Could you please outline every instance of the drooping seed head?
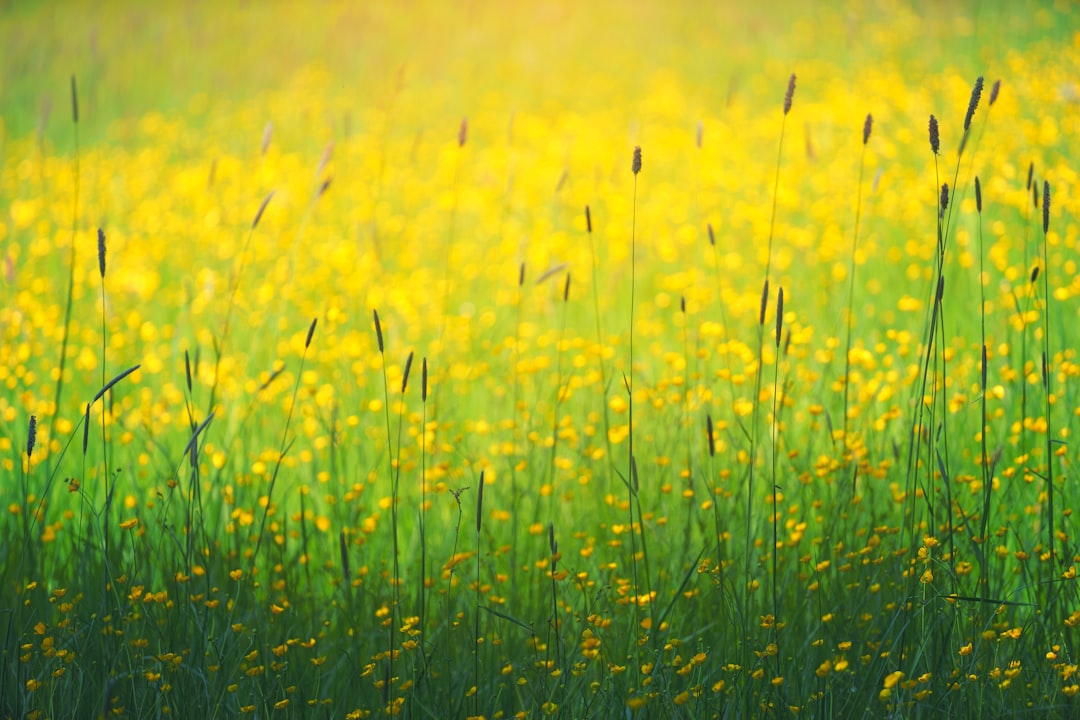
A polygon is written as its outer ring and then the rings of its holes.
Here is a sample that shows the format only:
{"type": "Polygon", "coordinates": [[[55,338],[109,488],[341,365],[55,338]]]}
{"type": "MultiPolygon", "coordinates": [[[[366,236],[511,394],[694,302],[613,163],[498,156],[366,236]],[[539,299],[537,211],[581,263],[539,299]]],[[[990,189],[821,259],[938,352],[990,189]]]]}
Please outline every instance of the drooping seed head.
{"type": "Polygon", "coordinates": [[[710,245],[715,247],[716,244],[714,231],[711,223],[707,223],[707,228],[710,245]]]}
{"type": "Polygon", "coordinates": [[[968,132],[972,120],[982,94],[984,83],[984,78],[980,75],[976,80],[971,93],[964,123],[964,133],[968,132]]]}
{"type": "Polygon", "coordinates": [[[759,326],[763,326],[767,307],[769,284],[768,278],[766,278],[764,282],[761,296],[759,312],[759,326]]]}
{"type": "Polygon", "coordinates": [[[384,345],[381,325],[377,311],[377,309],[373,309],[374,324],[376,332],[378,349],[380,353],[384,353],[384,345]]]}
{"type": "Polygon", "coordinates": [[[1001,84],[1001,80],[997,79],[992,85],[988,100],[988,106],[993,106],[997,100],[1000,90],[1001,84]]]}
{"type": "Polygon", "coordinates": [[[792,105],[794,92],[796,85],[796,76],[793,72],[789,79],[784,98],[783,108],[783,112],[785,116],[790,112],[792,105]]]}
{"type": "Polygon", "coordinates": [[[317,323],[317,317],[312,319],[305,341],[305,350],[307,350],[310,346],[317,323]]]}
{"type": "Polygon", "coordinates": [[[103,229],[99,228],[98,231],[98,256],[99,272],[102,279],[105,277],[106,261],[106,238],[103,229]]]}
{"type": "Polygon", "coordinates": [[[414,355],[413,351],[410,351],[404,367],[401,388],[401,394],[404,395],[406,390],[414,355]]]}
{"type": "Polygon", "coordinates": [[[867,144],[871,134],[873,121],[872,115],[868,113],[865,119],[863,129],[863,142],[864,146],[867,144]]]}
{"type": "Polygon", "coordinates": [[[641,171],[642,165],[642,154],[640,146],[636,146],[633,151],[632,168],[633,175],[637,175],[641,171]]]}
{"type": "Polygon", "coordinates": [[[939,154],[940,146],[940,142],[938,122],[935,116],[931,113],[929,120],[928,128],[929,132],[929,140],[932,151],[934,155],[939,154]]]}
{"type": "Polygon", "coordinates": [[[980,181],[977,175],[974,180],[977,211],[978,213],[982,213],[982,197],[980,181]]]}
{"type": "Polygon", "coordinates": [[[468,124],[467,117],[463,117],[459,127],[458,138],[458,144],[459,148],[464,146],[467,140],[468,124]]]}
{"type": "Polygon", "coordinates": [[[28,422],[27,458],[31,457],[36,443],[37,420],[35,415],[31,415],[28,422]]]}
{"type": "Polygon", "coordinates": [[[1050,217],[1050,187],[1049,182],[1044,180],[1043,193],[1043,226],[1044,234],[1048,233],[1050,217]]]}
{"type": "Polygon", "coordinates": [[[592,227],[590,207],[586,204],[585,209],[586,228],[588,233],[591,234],[592,232],[592,227]]]}
{"type": "Polygon", "coordinates": [[[777,309],[775,331],[775,343],[777,350],[779,347],[782,334],[783,320],[783,314],[784,292],[781,286],[778,291],[777,309]]]}

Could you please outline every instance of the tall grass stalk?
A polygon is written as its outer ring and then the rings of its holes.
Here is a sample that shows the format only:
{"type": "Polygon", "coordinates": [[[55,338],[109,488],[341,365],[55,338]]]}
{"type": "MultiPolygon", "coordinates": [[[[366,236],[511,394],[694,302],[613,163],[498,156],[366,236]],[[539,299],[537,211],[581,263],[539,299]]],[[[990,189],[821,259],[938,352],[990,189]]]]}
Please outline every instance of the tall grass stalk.
{"type": "Polygon", "coordinates": [[[63,328],[58,366],[58,372],[54,394],[47,444],[55,437],[57,423],[60,412],[64,382],[64,375],[69,340],[74,289],[76,258],[76,246],[78,230],[80,193],[79,107],[76,77],[72,74],[70,80],[74,146],[73,165],[74,176],[71,221],[71,241],[69,255],[69,272],[65,303],[63,328]]]}
{"type": "Polygon", "coordinates": [[[1044,180],[1042,198],[1042,252],[1044,305],[1043,320],[1043,343],[1041,368],[1045,402],[1044,409],[1046,420],[1046,441],[1045,445],[1046,459],[1047,515],[1047,537],[1051,568],[1057,563],[1055,523],[1054,448],[1052,413],[1053,394],[1052,385],[1052,357],[1049,344],[1050,330],[1050,303],[1051,297],[1048,278],[1050,268],[1048,254],[1051,200],[1051,188],[1049,182],[1044,180]]]}
{"type": "Polygon", "coordinates": [[[480,656],[482,641],[480,630],[480,613],[483,597],[481,575],[481,561],[482,539],[481,534],[483,514],[484,480],[484,472],[482,469],[479,476],[476,509],[476,519],[475,523],[476,535],[476,561],[475,594],[474,632],[472,641],[473,653],[474,686],[476,690],[473,694],[473,705],[474,715],[480,715],[479,699],[480,675],[480,656]]]}
{"type": "MultiPolygon", "coordinates": [[[[278,452],[266,497],[266,502],[259,527],[255,550],[251,557],[254,568],[251,574],[254,576],[265,531],[267,518],[273,506],[272,502],[273,492],[283,461],[292,445],[293,441],[289,439],[289,431],[293,415],[295,410],[308,350],[311,344],[317,323],[317,318],[313,318],[308,330],[287,415],[278,452]]],[[[199,434],[213,415],[212,412],[194,434],[184,454],[186,456],[196,441],[199,434]]]]}
{"type": "Polygon", "coordinates": [[[631,543],[631,555],[635,616],[635,620],[638,616],[636,597],[640,589],[638,577],[637,556],[637,541],[634,526],[634,498],[636,491],[636,471],[634,455],[634,400],[632,379],[634,366],[634,330],[636,279],[636,224],[637,178],[642,168],[642,153],[639,145],[633,151],[632,163],[633,183],[632,206],[631,243],[630,253],[631,275],[629,318],[629,356],[628,367],[623,379],[628,398],[628,451],[626,480],[628,495],[629,530],[631,543]]]}
{"type": "MultiPolygon", "coordinates": [[[[557,457],[559,440],[559,413],[564,396],[570,391],[568,387],[564,389],[562,369],[563,359],[563,352],[562,348],[565,341],[568,310],[568,302],[571,283],[571,275],[568,271],[565,277],[564,287],[562,296],[563,306],[560,331],[556,347],[556,371],[555,394],[553,401],[551,433],[551,450],[549,456],[547,479],[548,492],[546,494],[549,498],[555,495],[557,457]]],[[[535,511],[535,518],[538,523],[542,510],[539,501],[535,511]]],[[[554,508],[548,507],[549,516],[554,512],[554,508]]],[[[541,493],[542,498],[546,493],[541,493]]]]}
{"type": "Polygon", "coordinates": [[[214,338],[215,356],[214,377],[210,392],[208,407],[211,412],[215,409],[216,396],[220,383],[220,369],[231,327],[231,321],[235,306],[236,298],[242,276],[248,260],[248,253],[254,233],[275,192],[271,190],[263,199],[253,218],[252,222],[247,232],[244,244],[239,257],[239,264],[230,281],[229,299],[220,337],[214,338]]]}
{"type": "Polygon", "coordinates": [[[782,151],[787,117],[791,110],[796,83],[796,75],[792,73],[789,79],[783,102],[783,115],[777,154],[777,160],[775,172],[772,204],[765,271],[765,280],[769,280],[771,268],[773,238],[774,234],[782,156],[782,151]]]}
{"type": "Polygon", "coordinates": [[[596,249],[596,243],[593,232],[593,225],[590,207],[586,204],[585,212],[586,229],[589,241],[592,278],[592,289],[598,360],[602,393],[604,436],[606,455],[605,460],[609,466],[613,461],[610,427],[610,409],[608,401],[608,393],[610,389],[610,382],[604,357],[604,345],[599,297],[598,263],[596,249]]]}
{"type": "MultiPolygon", "coordinates": [[[[850,425],[850,404],[849,397],[851,381],[851,372],[850,368],[852,336],[854,317],[854,296],[856,269],[856,258],[861,216],[861,204],[867,146],[872,132],[872,114],[867,114],[863,128],[859,167],[854,229],[852,239],[847,307],[846,337],[844,361],[843,432],[844,455],[847,459],[854,449],[849,435],[850,425]]],[[[851,491],[854,497],[855,491],[854,485],[851,491]]]]}
{"type": "Polygon", "coordinates": [[[519,266],[515,302],[515,324],[514,345],[512,355],[512,377],[511,410],[510,414],[512,441],[512,451],[509,457],[510,472],[511,536],[516,541],[511,544],[510,555],[511,567],[517,571],[517,547],[520,492],[518,484],[518,455],[521,445],[520,412],[519,408],[521,388],[520,383],[519,368],[521,352],[521,335],[523,290],[526,271],[526,264],[522,261],[519,266]]]}

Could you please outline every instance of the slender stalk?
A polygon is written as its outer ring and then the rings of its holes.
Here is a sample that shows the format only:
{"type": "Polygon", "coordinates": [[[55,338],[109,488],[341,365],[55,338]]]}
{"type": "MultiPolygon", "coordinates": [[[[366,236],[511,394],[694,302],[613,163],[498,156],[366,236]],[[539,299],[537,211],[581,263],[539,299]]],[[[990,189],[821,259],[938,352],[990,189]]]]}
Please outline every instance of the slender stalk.
{"type": "MultiPolygon", "coordinates": [[[[854,295],[856,268],[856,256],[861,216],[861,202],[865,165],[866,151],[872,128],[872,115],[868,114],[864,123],[862,150],[860,154],[859,173],[854,229],[851,250],[850,273],[847,306],[846,339],[844,361],[844,388],[843,407],[844,457],[848,458],[853,449],[849,434],[850,424],[849,416],[850,412],[849,395],[851,381],[850,362],[854,313],[854,295]]],[[[854,496],[855,487],[851,489],[854,496]]]]}
{"type": "Polygon", "coordinates": [[[80,191],[79,109],[76,76],[72,75],[70,80],[73,126],[74,150],[73,166],[74,176],[71,224],[71,243],[69,257],[69,276],[65,304],[63,329],[56,384],[53,402],[53,413],[51,417],[47,443],[55,437],[56,426],[60,411],[64,381],[64,373],[69,340],[74,287],[76,252],[76,241],[78,228],[80,191]]]}

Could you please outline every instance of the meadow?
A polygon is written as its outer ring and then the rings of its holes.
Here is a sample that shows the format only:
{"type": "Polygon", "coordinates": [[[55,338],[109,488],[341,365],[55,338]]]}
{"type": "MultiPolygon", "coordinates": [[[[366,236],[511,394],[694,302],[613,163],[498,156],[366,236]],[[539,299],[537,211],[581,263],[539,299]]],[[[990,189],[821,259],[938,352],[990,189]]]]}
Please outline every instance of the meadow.
{"type": "Polygon", "coordinates": [[[771,8],[632,2],[420,3],[267,3],[223,8],[205,3],[0,4],[0,333],[0,717],[652,718],[1073,717],[1080,713],[1080,606],[1073,433],[1080,418],[1077,144],[1080,134],[1080,17],[1069,3],[783,3],[771,8]]]}

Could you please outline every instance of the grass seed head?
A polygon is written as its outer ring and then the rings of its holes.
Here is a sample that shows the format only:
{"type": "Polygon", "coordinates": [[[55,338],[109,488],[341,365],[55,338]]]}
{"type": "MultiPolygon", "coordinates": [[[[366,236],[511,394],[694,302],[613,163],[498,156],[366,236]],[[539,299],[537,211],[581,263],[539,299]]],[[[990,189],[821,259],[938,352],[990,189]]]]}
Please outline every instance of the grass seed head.
{"type": "Polygon", "coordinates": [[[1034,284],[1037,280],[1039,276],[1040,272],[1040,267],[1036,264],[1032,269],[1030,275],[1030,284],[1034,284]]]}
{"type": "Polygon", "coordinates": [[[707,438],[710,458],[715,456],[715,441],[713,431],[713,422],[710,414],[706,414],[706,424],[707,438]]]}
{"type": "Polygon", "coordinates": [[[35,415],[31,415],[29,419],[28,426],[27,453],[27,458],[31,457],[36,443],[37,420],[35,415]]]}
{"type": "Polygon", "coordinates": [[[865,119],[863,129],[863,143],[864,147],[867,144],[871,134],[873,121],[872,115],[868,113],[865,119]]]}
{"type": "Polygon", "coordinates": [[[265,125],[261,143],[261,155],[265,156],[271,143],[273,132],[273,121],[268,121],[265,125]]]}
{"type": "Polygon", "coordinates": [[[637,175],[641,171],[642,165],[642,155],[640,146],[636,146],[633,151],[632,168],[633,175],[637,175]]]}
{"type": "Polygon", "coordinates": [[[591,234],[592,232],[592,225],[590,207],[586,204],[585,209],[586,228],[588,233],[591,234]]]}
{"type": "Polygon", "coordinates": [[[523,286],[525,277],[525,263],[523,262],[519,264],[519,269],[518,286],[519,288],[523,286]]]}
{"type": "Polygon", "coordinates": [[[468,131],[468,122],[467,117],[463,117],[459,127],[458,138],[458,144],[459,148],[464,146],[466,144],[468,131]]]}
{"type": "Polygon", "coordinates": [[[707,228],[710,245],[715,247],[716,244],[714,230],[712,225],[708,222],[707,228]]]}
{"type": "Polygon", "coordinates": [[[764,282],[760,300],[759,317],[759,326],[763,326],[764,324],[768,298],[769,286],[768,278],[766,278],[764,282]]]}
{"type": "Polygon", "coordinates": [[[482,511],[484,487],[484,471],[481,471],[479,478],[479,485],[477,501],[476,518],[476,531],[479,536],[481,530],[482,520],[482,511]]]}
{"type": "Polygon", "coordinates": [[[563,296],[564,303],[568,302],[571,283],[571,274],[568,272],[566,275],[563,296]]]}
{"type": "Polygon", "coordinates": [[[73,121],[75,125],[78,125],[79,119],[79,109],[77,87],[76,77],[73,73],[70,78],[71,98],[73,121]]]}
{"type": "Polygon", "coordinates": [[[377,311],[377,309],[373,309],[373,315],[378,347],[380,353],[384,353],[384,345],[381,325],[377,311]]]}
{"type": "Polygon", "coordinates": [[[781,286],[778,291],[777,310],[775,332],[775,344],[777,348],[779,348],[783,324],[783,314],[784,292],[781,286]]]}
{"type": "Polygon", "coordinates": [[[87,403],[85,409],[84,414],[83,437],[82,448],[84,459],[87,453],[89,437],[89,424],[91,403],[87,403]]]}
{"type": "Polygon", "coordinates": [[[266,196],[260,205],[256,213],[252,222],[251,229],[252,230],[256,229],[262,216],[268,205],[274,195],[275,191],[271,190],[266,196]]]}
{"type": "Polygon", "coordinates": [[[1043,191],[1043,205],[1042,209],[1043,213],[1043,228],[1044,234],[1048,233],[1050,217],[1050,187],[1049,182],[1044,180],[1043,191]]]}
{"type": "Polygon", "coordinates": [[[972,120],[982,94],[984,83],[984,78],[980,75],[975,81],[969,101],[964,123],[964,133],[968,132],[972,120]]]}
{"type": "Polygon", "coordinates": [[[1001,83],[1001,79],[996,79],[991,88],[988,100],[988,106],[993,106],[997,99],[1000,91],[1001,83]]]}
{"type": "Polygon", "coordinates": [[[943,183],[941,188],[940,197],[940,209],[942,213],[947,209],[949,201],[949,187],[947,183],[943,183]]]}
{"type": "Polygon", "coordinates": [[[928,128],[929,132],[929,140],[932,151],[934,155],[939,154],[940,146],[940,142],[938,122],[935,116],[931,113],[929,120],[928,128]]]}
{"type": "Polygon", "coordinates": [[[186,383],[189,394],[192,392],[192,375],[190,358],[188,350],[185,349],[184,353],[185,369],[186,383]]]}
{"type": "Polygon", "coordinates": [[[104,279],[106,266],[106,239],[103,229],[99,228],[98,231],[98,258],[99,272],[102,279],[104,279]]]}
{"type": "Polygon", "coordinates": [[[794,92],[796,85],[796,75],[792,73],[788,82],[783,104],[783,112],[785,116],[790,112],[792,105],[794,92]]]}
{"type": "Polygon", "coordinates": [[[428,365],[426,355],[422,361],[422,380],[421,393],[422,401],[426,403],[428,391],[428,365]]]}
{"type": "Polygon", "coordinates": [[[1026,190],[1030,191],[1032,185],[1033,179],[1033,170],[1034,166],[1033,161],[1029,163],[1026,184],[1026,190]]]}
{"type": "Polygon", "coordinates": [[[978,213],[982,213],[982,197],[980,181],[977,175],[974,180],[977,211],[978,213]]]}
{"type": "Polygon", "coordinates": [[[404,369],[401,386],[401,394],[404,395],[406,391],[411,367],[413,361],[414,353],[410,351],[407,358],[404,369]]]}
{"type": "Polygon", "coordinates": [[[306,351],[310,346],[317,323],[317,317],[313,318],[306,336],[305,345],[304,347],[306,351]]]}

